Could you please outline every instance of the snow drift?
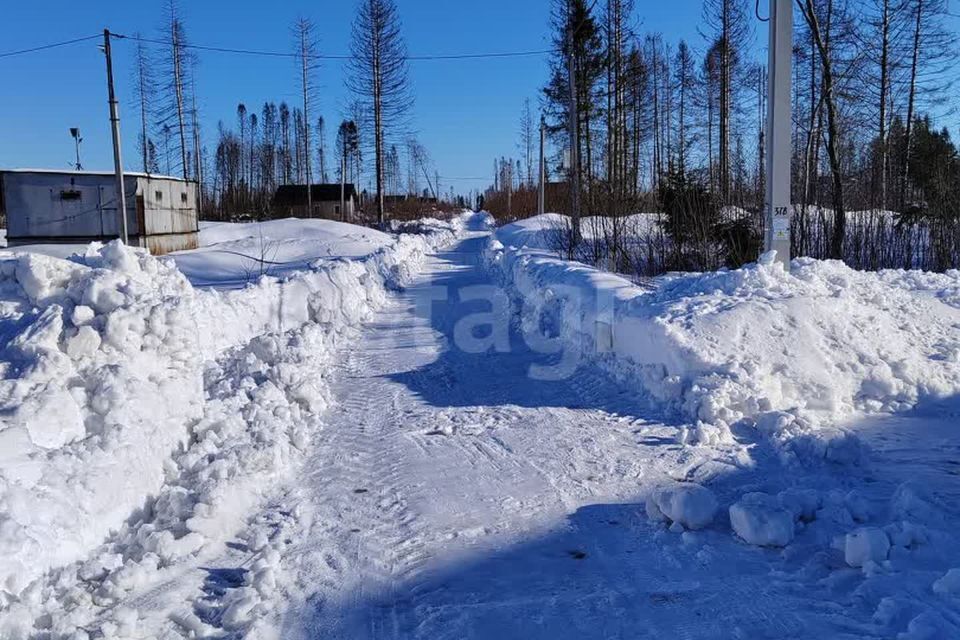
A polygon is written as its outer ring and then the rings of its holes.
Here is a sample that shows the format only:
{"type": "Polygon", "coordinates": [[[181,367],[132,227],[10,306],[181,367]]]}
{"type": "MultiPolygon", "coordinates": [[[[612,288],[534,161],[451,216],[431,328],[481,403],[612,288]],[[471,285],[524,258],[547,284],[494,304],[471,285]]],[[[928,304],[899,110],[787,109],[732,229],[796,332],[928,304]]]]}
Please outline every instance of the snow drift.
{"type": "MultiPolygon", "coordinates": [[[[265,277],[245,289],[227,292],[195,289],[170,260],[158,259],[116,243],[90,246],[85,254],[66,260],[30,253],[0,257],[0,448],[0,605],[14,597],[46,570],[83,559],[112,532],[125,531],[163,562],[195,551],[218,519],[204,519],[248,466],[270,466],[242,446],[226,446],[230,442],[271,441],[274,421],[230,419],[230,406],[241,412],[296,412],[299,405],[315,416],[326,404],[322,373],[296,374],[292,366],[306,355],[289,355],[277,343],[292,340],[310,346],[315,371],[336,343],[335,338],[369,317],[390,288],[401,284],[434,246],[451,241],[463,227],[464,218],[449,223],[431,222],[422,234],[399,236],[367,257],[313,262],[311,269],[282,279],[265,277]],[[237,356],[246,368],[233,393],[204,387],[204,375],[211,362],[232,347],[247,349],[237,356]],[[191,473],[203,490],[187,504],[167,489],[191,473]],[[185,510],[189,531],[160,517],[185,510]],[[239,437],[251,423],[263,432],[259,436],[239,437]],[[256,408],[243,409],[257,393],[265,394],[256,408]],[[132,532],[132,523],[148,520],[151,526],[132,532]],[[307,325],[313,328],[296,336],[282,336],[307,325]],[[289,398],[275,398],[281,380],[289,398]],[[173,458],[178,450],[198,459],[173,458]]],[[[295,445],[303,436],[292,432],[283,438],[295,445]]],[[[276,448],[267,448],[267,455],[280,455],[276,448]]]]}
{"type": "Polygon", "coordinates": [[[527,322],[543,323],[544,316],[563,317],[560,328],[565,347],[638,383],[657,404],[669,407],[679,418],[697,424],[694,437],[709,437],[737,422],[748,421],[788,460],[830,459],[852,463],[861,454],[855,440],[834,426],[858,412],[903,411],[923,400],[950,397],[960,390],[960,271],[937,274],[912,271],[856,272],[839,262],[797,259],[788,273],[769,256],[742,269],[701,274],[674,274],[655,279],[649,289],[639,288],[623,278],[551,256],[547,251],[502,243],[524,237],[533,223],[525,222],[519,230],[511,224],[499,230],[486,251],[485,262],[516,301],[524,305],[527,322]]]}

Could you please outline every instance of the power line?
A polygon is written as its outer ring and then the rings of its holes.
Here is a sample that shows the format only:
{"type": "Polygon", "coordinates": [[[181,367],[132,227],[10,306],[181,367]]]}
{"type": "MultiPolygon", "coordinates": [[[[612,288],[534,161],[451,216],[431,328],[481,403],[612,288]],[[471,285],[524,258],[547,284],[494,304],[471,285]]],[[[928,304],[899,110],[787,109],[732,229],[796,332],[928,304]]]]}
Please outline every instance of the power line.
{"type": "MultiPolygon", "coordinates": [[[[531,50],[525,51],[448,54],[408,55],[405,59],[409,61],[428,61],[501,58],[528,57],[548,54],[554,50],[531,50]]],[[[291,52],[236,48],[206,45],[190,44],[182,44],[184,48],[222,53],[267,57],[290,58],[298,58],[299,54],[291,52]]],[[[112,34],[117,38],[127,39],[145,43],[161,45],[169,45],[166,41],[133,35],[112,34]]],[[[307,58],[322,60],[351,60],[354,56],[342,54],[313,54],[307,58]]]]}
{"type": "MultiPolygon", "coordinates": [[[[483,59],[514,58],[540,56],[554,52],[553,49],[536,50],[450,54],[406,55],[406,61],[433,61],[483,59]]],[[[183,44],[184,48],[221,53],[280,58],[297,58],[298,54],[291,52],[238,48],[194,44],[183,44]]],[[[0,53],[0,58],[12,57],[70,45],[101,38],[101,33],[90,36],[82,37],[9,52],[0,53]]],[[[167,41],[139,36],[113,33],[113,38],[130,40],[157,45],[168,45],[167,41]]],[[[317,54],[309,56],[310,59],[325,60],[352,60],[353,56],[345,54],[317,54]]]]}
{"type": "Polygon", "coordinates": [[[65,46],[78,43],[101,38],[103,34],[97,34],[90,36],[82,37],[54,43],[42,45],[25,49],[0,53],[0,58],[4,58],[36,52],[65,46]]]}

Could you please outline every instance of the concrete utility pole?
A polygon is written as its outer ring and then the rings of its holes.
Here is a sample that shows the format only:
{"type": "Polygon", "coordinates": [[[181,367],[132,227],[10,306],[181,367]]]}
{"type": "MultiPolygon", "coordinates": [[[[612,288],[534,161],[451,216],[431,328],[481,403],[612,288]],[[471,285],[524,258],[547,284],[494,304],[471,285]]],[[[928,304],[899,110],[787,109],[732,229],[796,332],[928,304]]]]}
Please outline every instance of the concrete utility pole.
{"type": "MultiPolygon", "coordinates": [[[[569,149],[570,190],[572,233],[571,243],[574,247],[579,244],[581,238],[580,219],[580,194],[579,147],[577,96],[576,62],[574,52],[575,39],[572,21],[568,27],[567,41],[568,49],[568,70],[569,90],[568,119],[570,151],[569,149]]],[[[572,20],[572,9],[568,17],[568,21],[572,20]]]]}
{"type": "Polygon", "coordinates": [[[193,140],[195,155],[194,175],[197,183],[196,195],[197,201],[197,223],[199,232],[199,222],[203,215],[203,176],[201,142],[196,101],[196,93],[194,80],[191,77],[192,118],[193,140]]]}
{"type": "Polygon", "coordinates": [[[546,176],[545,155],[545,120],[541,115],[540,126],[539,166],[538,210],[538,214],[542,216],[545,212],[545,180],[546,176]]]}
{"type": "Polygon", "coordinates": [[[766,148],[766,225],[765,251],[776,251],[778,261],[789,270],[791,254],[791,96],[793,15],[792,10],[793,0],[770,0],[767,127],[766,148]]]}
{"type": "Polygon", "coordinates": [[[106,61],[106,66],[108,90],[108,97],[112,130],[113,150],[115,169],[117,208],[120,219],[121,239],[125,245],[129,243],[123,170],[122,166],[120,128],[117,102],[114,89],[111,47],[111,34],[108,29],[104,29],[104,50],[106,61]]]}

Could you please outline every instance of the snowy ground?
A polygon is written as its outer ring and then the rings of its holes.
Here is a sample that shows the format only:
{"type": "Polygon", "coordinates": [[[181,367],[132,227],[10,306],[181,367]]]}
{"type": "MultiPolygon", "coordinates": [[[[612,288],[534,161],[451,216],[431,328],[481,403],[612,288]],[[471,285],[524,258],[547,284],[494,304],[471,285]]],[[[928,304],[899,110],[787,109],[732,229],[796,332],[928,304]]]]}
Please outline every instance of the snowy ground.
{"type": "Polygon", "coordinates": [[[305,220],[285,219],[256,223],[236,223],[202,222],[200,233],[200,250],[172,254],[180,271],[186,275],[195,286],[215,286],[221,288],[241,287],[263,275],[281,276],[309,268],[310,264],[318,260],[353,259],[365,257],[388,245],[391,240],[389,235],[371,229],[329,220],[305,220]]]}
{"type": "Polygon", "coordinates": [[[71,540],[78,563],[46,561],[55,570],[29,584],[9,570],[0,583],[0,637],[501,638],[951,638],[960,636],[960,571],[959,517],[960,275],[860,274],[826,263],[798,264],[795,277],[762,263],[740,272],[667,277],[648,290],[535,250],[513,249],[509,228],[494,243],[478,216],[463,226],[434,224],[434,236],[397,238],[352,227],[322,230],[311,246],[301,241],[309,229],[207,227],[207,249],[174,258],[203,292],[162,271],[141,279],[155,261],[132,263],[121,252],[88,258],[84,269],[34,258],[4,263],[5,406],[22,419],[0,425],[0,436],[24,432],[47,443],[11,462],[0,456],[0,542],[8,562],[20,551],[20,530],[71,540]],[[40,526],[10,496],[36,499],[42,483],[25,484],[48,459],[70,460],[89,440],[131,431],[122,421],[134,417],[142,429],[171,428],[177,432],[153,445],[163,467],[144,509],[130,509],[99,547],[40,526]],[[50,442],[63,431],[30,429],[44,415],[23,384],[52,392],[51,382],[96,374],[109,385],[126,379],[114,373],[133,317],[155,318],[160,307],[196,319],[187,344],[206,356],[186,359],[160,341],[142,339],[154,366],[140,391],[176,396],[162,376],[186,372],[197,379],[195,412],[157,424],[94,387],[72,392],[85,419],[66,443],[50,442]],[[283,264],[313,264],[305,273],[283,272],[240,290],[249,253],[262,244],[268,237],[283,264]],[[90,320],[71,296],[102,305],[90,320]],[[106,346],[92,346],[85,326],[94,327],[106,346]],[[166,288],[157,296],[145,285],[151,278],[166,288]],[[56,305],[66,317],[56,335],[56,305]],[[335,258],[314,262],[318,248],[335,258]],[[217,270],[203,278],[205,260],[217,270]]]}

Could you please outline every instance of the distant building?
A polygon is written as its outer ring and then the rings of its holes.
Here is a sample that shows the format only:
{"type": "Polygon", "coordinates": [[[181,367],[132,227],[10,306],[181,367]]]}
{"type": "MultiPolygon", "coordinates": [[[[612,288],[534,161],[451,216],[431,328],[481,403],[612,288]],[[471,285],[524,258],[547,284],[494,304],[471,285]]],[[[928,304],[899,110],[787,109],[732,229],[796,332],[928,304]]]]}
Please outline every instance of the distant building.
{"type": "Polygon", "coordinates": [[[354,185],[349,183],[344,185],[343,193],[346,211],[341,212],[341,184],[317,184],[311,185],[312,212],[308,211],[307,192],[306,185],[283,185],[278,188],[273,198],[271,209],[274,217],[322,218],[326,219],[350,221],[354,220],[357,207],[357,194],[354,185]]]}
{"type": "MultiPolygon", "coordinates": [[[[41,170],[0,170],[0,209],[6,216],[8,245],[88,243],[94,241],[110,241],[121,236],[114,172],[41,170]]],[[[124,181],[129,241],[131,245],[146,248],[155,255],[181,250],[197,248],[199,240],[198,232],[197,183],[177,178],[125,172],[124,181]]]]}

